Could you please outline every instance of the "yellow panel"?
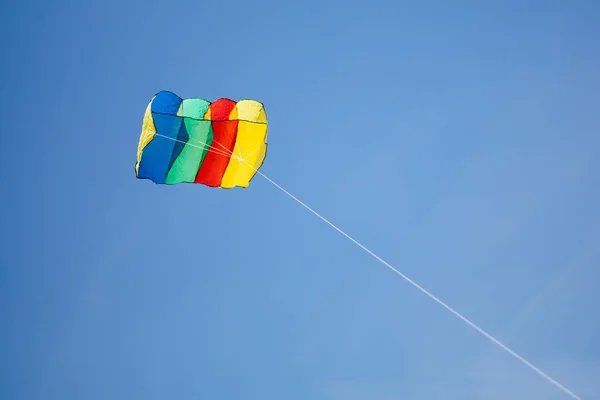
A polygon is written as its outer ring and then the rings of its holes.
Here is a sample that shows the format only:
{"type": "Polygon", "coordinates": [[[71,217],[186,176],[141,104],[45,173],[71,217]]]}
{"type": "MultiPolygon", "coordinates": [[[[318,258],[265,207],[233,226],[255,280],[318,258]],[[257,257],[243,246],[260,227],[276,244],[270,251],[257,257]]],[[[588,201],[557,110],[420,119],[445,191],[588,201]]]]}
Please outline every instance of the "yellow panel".
{"type": "Polygon", "coordinates": [[[262,164],[266,154],[267,120],[263,105],[257,101],[251,100],[241,100],[236,105],[230,116],[231,120],[238,119],[238,130],[236,142],[234,149],[234,155],[243,159],[242,161],[234,158],[231,158],[222,180],[221,188],[231,188],[236,186],[247,187],[250,181],[262,164]]]}
{"type": "Polygon", "coordinates": [[[266,115],[262,104],[256,101],[252,100],[241,100],[236,104],[237,118],[239,120],[255,122],[266,124],[267,122],[266,115]]]}
{"type": "Polygon", "coordinates": [[[222,179],[221,187],[226,188],[231,188],[235,186],[247,187],[250,181],[264,160],[266,152],[266,145],[265,141],[267,134],[267,125],[263,123],[250,122],[246,121],[239,121],[237,137],[234,153],[237,157],[243,158],[243,162],[237,159],[232,157],[222,179]]]}
{"type": "Polygon", "coordinates": [[[143,121],[142,130],[138,146],[137,156],[136,171],[136,177],[138,172],[143,150],[146,146],[155,137],[156,131],[151,112],[152,101],[150,101],[145,112],[143,121]]]}

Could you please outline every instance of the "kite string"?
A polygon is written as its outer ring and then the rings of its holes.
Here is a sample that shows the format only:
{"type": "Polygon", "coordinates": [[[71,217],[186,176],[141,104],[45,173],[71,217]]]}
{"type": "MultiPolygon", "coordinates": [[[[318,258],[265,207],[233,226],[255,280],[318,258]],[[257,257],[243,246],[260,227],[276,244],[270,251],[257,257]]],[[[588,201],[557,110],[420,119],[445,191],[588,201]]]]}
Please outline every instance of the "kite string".
{"type": "MultiPolygon", "coordinates": [[[[583,400],[566,387],[547,374],[504,344],[480,327],[428,291],[373,252],[326,218],[321,215],[256,168],[241,158],[229,152],[230,156],[246,164],[266,180],[289,197],[337,231],[352,242],[398,275],[420,291],[426,295],[484,336],[537,373],[551,383],[576,400],[583,400]]],[[[186,144],[187,143],[180,140],[162,135],[159,135],[165,138],[186,144]]],[[[201,147],[187,142],[189,146],[201,148],[201,147]]]]}
{"type": "MultiPolygon", "coordinates": [[[[202,142],[197,139],[190,138],[189,140],[191,140],[202,145],[203,146],[198,146],[190,144],[189,141],[187,142],[164,135],[157,132],[155,135],[161,137],[178,142],[183,144],[187,144],[193,147],[208,151],[209,152],[225,156],[232,156],[232,153],[229,152],[227,148],[218,142],[214,141],[218,144],[224,147],[227,150],[220,150],[211,146],[204,142],[202,142]]],[[[235,157],[236,159],[239,157],[235,157]]]]}
{"type": "Polygon", "coordinates": [[[484,336],[532,369],[544,378],[575,399],[583,400],[570,390],[508,347],[471,321],[438,298],[388,263],[327,219],[318,213],[279,185],[260,171],[255,171],[269,182],[284,193],[337,231],[387,267],[423,293],[445,308],[484,336]]]}

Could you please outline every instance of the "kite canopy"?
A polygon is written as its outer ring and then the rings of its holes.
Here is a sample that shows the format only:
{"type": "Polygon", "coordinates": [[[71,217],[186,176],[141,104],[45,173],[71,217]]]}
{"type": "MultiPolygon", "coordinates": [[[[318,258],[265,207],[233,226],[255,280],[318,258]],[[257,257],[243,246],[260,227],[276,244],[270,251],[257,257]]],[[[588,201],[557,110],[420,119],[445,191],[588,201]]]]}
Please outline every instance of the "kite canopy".
{"type": "Polygon", "coordinates": [[[198,183],[213,187],[232,188],[236,186],[247,187],[266,157],[267,120],[263,104],[253,100],[242,100],[237,103],[229,99],[222,98],[212,102],[197,98],[182,99],[170,91],[162,91],[155,95],[148,105],[144,116],[138,150],[136,168],[136,177],[140,179],[149,179],[157,184],[198,183]]]}

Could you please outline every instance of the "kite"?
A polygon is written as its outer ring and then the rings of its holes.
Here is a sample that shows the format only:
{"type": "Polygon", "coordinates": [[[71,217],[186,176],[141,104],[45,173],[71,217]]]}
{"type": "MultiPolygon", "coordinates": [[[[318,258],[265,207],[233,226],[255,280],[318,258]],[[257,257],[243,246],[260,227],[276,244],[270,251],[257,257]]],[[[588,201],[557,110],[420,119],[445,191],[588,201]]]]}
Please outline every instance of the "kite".
{"type": "Polygon", "coordinates": [[[195,183],[218,188],[248,187],[249,183],[263,163],[266,155],[267,145],[267,119],[263,104],[257,101],[244,99],[237,102],[224,98],[211,102],[198,98],[189,98],[183,99],[169,91],[161,91],[152,98],[145,111],[138,148],[135,170],[137,179],[148,179],[157,184],[195,183]]]}

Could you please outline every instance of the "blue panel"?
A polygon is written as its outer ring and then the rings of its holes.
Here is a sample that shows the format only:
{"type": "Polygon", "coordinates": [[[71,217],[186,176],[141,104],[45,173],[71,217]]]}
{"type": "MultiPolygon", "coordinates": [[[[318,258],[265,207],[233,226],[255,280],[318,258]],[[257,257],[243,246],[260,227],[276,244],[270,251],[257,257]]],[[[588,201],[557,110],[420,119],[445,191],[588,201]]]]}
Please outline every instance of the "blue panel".
{"type": "Polygon", "coordinates": [[[182,99],[173,93],[168,91],[160,91],[155,97],[152,102],[151,109],[152,113],[160,113],[164,114],[177,115],[182,99]]]}
{"type": "MultiPolygon", "coordinates": [[[[183,148],[188,141],[189,137],[186,127],[186,123],[181,123],[179,132],[177,137],[177,141],[175,144],[168,168],[169,171],[170,169],[177,158],[180,154],[183,148]]],[[[183,118],[180,119],[183,121],[183,118]]]]}
{"type": "Polygon", "coordinates": [[[178,139],[181,129],[183,118],[170,115],[152,113],[157,134],[149,144],[144,148],[138,174],[138,178],[148,178],[158,184],[165,183],[167,173],[170,165],[173,152],[177,143],[174,139],[178,139]],[[161,135],[166,136],[167,138],[160,136],[161,135]]]}

